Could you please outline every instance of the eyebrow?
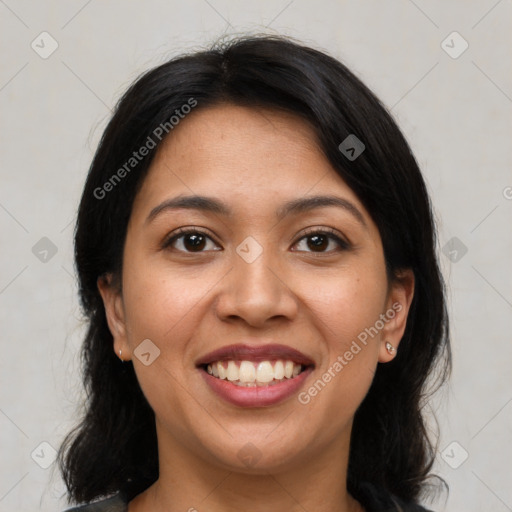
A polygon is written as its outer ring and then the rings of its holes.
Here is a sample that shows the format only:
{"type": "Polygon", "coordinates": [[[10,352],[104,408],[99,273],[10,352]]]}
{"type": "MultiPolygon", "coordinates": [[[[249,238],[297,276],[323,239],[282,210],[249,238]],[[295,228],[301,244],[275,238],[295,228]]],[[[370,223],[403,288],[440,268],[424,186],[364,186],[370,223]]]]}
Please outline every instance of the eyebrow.
{"type": "MultiPolygon", "coordinates": [[[[302,213],[315,209],[325,207],[336,207],[341,208],[350,213],[366,228],[367,225],[363,216],[359,209],[352,203],[346,199],[340,197],[328,195],[316,195],[292,200],[286,203],[276,210],[276,217],[280,220],[288,215],[302,213]]],[[[178,209],[193,209],[223,215],[227,217],[232,217],[234,212],[224,203],[212,197],[197,195],[190,196],[180,196],[166,200],[152,209],[147,218],[146,223],[150,222],[161,213],[178,209]]]]}

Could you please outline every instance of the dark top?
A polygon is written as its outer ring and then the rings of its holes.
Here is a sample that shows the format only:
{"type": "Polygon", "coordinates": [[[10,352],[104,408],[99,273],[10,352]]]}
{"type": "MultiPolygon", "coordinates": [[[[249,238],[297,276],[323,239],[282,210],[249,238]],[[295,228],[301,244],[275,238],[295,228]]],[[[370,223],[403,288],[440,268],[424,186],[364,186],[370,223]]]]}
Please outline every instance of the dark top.
{"type": "MultiPolygon", "coordinates": [[[[433,512],[413,503],[406,503],[402,500],[384,491],[379,490],[370,484],[362,484],[360,493],[356,497],[365,509],[366,512],[433,512]]],[[[66,510],[65,512],[127,512],[127,505],[130,500],[123,493],[118,493],[110,498],[66,510]]]]}

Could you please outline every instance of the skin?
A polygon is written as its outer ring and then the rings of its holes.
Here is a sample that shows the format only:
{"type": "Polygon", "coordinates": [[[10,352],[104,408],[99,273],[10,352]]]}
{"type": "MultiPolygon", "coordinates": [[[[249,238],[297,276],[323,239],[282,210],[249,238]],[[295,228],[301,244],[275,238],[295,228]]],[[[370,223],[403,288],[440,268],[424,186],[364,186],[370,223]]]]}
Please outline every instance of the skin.
{"type": "Polygon", "coordinates": [[[283,511],[352,512],[364,509],[347,491],[345,485],[353,415],[369,389],[377,364],[389,362],[394,356],[385,349],[386,340],[398,349],[414,290],[414,276],[408,270],[392,281],[388,281],[379,230],[355,194],[338,175],[316,145],[314,133],[306,123],[293,115],[223,104],[193,112],[174,129],[159,150],[134,203],[125,243],[121,290],[109,276],[98,281],[114,342],[113,350],[125,360],[132,360],[142,390],[155,412],[161,475],[156,483],[129,503],[129,512],[192,511],[283,511]],[[208,352],[233,343],[261,344],[279,342],[301,351],[315,361],[315,369],[299,391],[306,390],[331,367],[364,329],[371,326],[397,302],[402,307],[329,383],[305,405],[294,396],[279,404],[262,408],[241,408],[224,401],[210,390],[193,362],[208,352]],[[148,214],[161,203],[176,196],[197,194],[213,197],[227,204],[233,216],[190,209],[164,210],[148,222],[148,214]],[[286,202],[315,195],[333,195],[349,201],[361,214],[363,223],[348,209],[332,206],[291,214],[278,221],[275,211],[286,202]],[[165,240],[180,227],[201,229],[208,237],[198,253],[186,236],[163,248],[165,240]],[[256,239],[263,251],[256,260],[248,264],[235,250],[248,235],[256,239]],[[320,249],[311,243],[311,233],[332,227],[350,244],[348,249],[327,238],[320,249]],[[147,367],[132,352],[146,338],[160,349],[160,355],[147,367]],[[259,459],[247,468],[237,453],[250,442],[259,459]]]}

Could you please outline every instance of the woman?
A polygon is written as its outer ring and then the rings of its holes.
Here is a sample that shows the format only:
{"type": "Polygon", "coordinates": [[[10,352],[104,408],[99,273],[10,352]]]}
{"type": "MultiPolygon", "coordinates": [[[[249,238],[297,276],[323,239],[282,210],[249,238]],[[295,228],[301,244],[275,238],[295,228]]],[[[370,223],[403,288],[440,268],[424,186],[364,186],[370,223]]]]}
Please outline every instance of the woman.
{"type": "Polygon", "coordinates": [[[72,510],[145,512],[258,510],[373,511],[425,511],[417,502],[425,496],[435,453],[421,411],[426,399],[428,378],[435,374],[439,383],[450,373],[450,354],[444,289],[435,254],[435,235],[430,204],[422,176],[404,137],[379,101],[344,65],[325,54],[283,38],[265,36],[235,40],[206,51],[171,60],[140,77],[123,96],[105,132],[90,169],[80,205],[75,238],[75,253],[82,305],[89,321],[83,352],[87,400],[85,416],[60,449],[59,462],[72,502],[95,502],[72,510]]]}

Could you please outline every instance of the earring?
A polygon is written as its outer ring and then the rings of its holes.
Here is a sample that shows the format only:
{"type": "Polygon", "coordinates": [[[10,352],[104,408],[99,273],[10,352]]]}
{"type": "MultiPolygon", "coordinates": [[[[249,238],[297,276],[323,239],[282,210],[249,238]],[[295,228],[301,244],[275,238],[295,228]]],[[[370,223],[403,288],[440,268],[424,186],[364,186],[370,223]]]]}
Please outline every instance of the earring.
{"type": "Polygon", "coordinates": [[[388,353],[392,355],[396,350],[390,342],[386,342],[385,345],[388,352],[388,353]]]}
{"type": "Polygon", "coordinates": [[[122,358],[122,349],[120,349],[119,352],[119,357],[122,362],[124,362],[124,360],[122,358]]]}

